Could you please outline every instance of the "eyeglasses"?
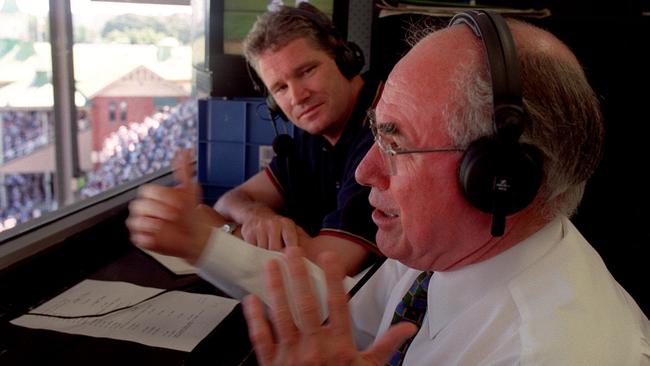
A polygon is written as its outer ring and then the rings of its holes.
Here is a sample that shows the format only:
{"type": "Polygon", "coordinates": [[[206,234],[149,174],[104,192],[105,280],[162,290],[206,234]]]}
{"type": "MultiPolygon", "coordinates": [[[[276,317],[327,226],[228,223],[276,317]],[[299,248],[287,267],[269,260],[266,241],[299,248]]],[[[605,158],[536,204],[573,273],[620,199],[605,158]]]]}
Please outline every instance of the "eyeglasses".
{"type": "Polygon", "coordinates": [[[395,129],[394,124],[390,123],[383,124],[379,128],[376,121],[374,109],[369,109],[367,117],[374,139],[382,153],[385,162],[389,169],[390,175],[397,175],[396,156],[398,155],[418,153],[443,152],[461,152],[465,150],[457,147],[439,148],[422,148],[406,149],[401,147],[389,137],[391,132],[395,129]]]}

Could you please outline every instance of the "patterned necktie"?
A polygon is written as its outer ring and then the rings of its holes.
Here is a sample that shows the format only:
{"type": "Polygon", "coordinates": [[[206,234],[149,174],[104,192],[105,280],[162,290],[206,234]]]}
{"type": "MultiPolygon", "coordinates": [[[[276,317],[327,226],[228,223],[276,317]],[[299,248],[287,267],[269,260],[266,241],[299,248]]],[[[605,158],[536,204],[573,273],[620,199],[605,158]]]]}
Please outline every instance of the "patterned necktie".
{"type": "MultiPolygon", "coordinates": [[[[391,325],[404,321],[410,322],[414,324],[419,328],[426,313],[427,307],[427,291],[430,279],[433,272],[422,272],[413,283],[396,308],[391,323],[391,325]]],[[[414,334],[411,338],[407,339],[404,343],[393,355],[387,365],[394,366],[402,365],[406,352],[412,341],[415,336],[414,334]]]]}

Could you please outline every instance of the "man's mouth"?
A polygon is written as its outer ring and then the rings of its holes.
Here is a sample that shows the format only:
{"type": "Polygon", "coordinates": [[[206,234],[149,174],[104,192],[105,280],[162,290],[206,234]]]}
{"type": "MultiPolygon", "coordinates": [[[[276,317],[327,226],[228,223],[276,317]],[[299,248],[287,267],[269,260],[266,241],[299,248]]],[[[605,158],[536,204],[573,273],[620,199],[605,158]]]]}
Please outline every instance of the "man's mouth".
{"type": "Polygon", "coordinates": [[[308,107],[300,112],[297,117],[298,120],[302,119],[305,116],[315,111],[321,104],[315,104],[313,105],[308,107]]]}
{"type": "Polygon", "coordinates": [[[377,213],[382,216],[388,218],[395,218],[399,217],[399,214],[395,212],[380,210],[381,209],[376,209],[377,213]]]}
{"type": "Polygon", "coordinates": [[[395,213],[391,213],[382,211],[382,213],[386,216],[391,218],[395,218],[399,216],[399,215],[395,213]]]}

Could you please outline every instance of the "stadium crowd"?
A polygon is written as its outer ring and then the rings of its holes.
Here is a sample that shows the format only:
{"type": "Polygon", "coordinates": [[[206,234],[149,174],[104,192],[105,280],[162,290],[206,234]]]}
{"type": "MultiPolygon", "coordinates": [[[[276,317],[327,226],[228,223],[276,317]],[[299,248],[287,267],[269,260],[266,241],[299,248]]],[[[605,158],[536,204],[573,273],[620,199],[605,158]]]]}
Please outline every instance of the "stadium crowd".
{"type": "MultiPolygon", "coordinates": [[[[83,185],[78,192],[80,199],[93,196],[101,192],[170,165],[173,158],[180,149],[195,149],[197,137],[197,102],[191,99],[171,108],[167,107],[140,122],[135,122],[122,126],[105,140],[103,148],[96,158],[96,167],[92,172],[88,172],[83,185]]],[[[16,225],[41,216],[45,212],[55,210],[57,205],[51,194],[53,179],[40,172],[40,174],[6,174],[0,183],[4,186],[0,210],[0,232],[16,225]]],[[[44,136],[46,130],[53,131],[48,127],[44,128],[36,112],[2,112],[5,161],[21,156],[46,143],[48,139],[44,136]]]]}
{"type": "Polygon", "coordinates": [[[3,161],[5,162],[31,153],[37,148],[47,145],[53,136],[52,121],[52,111],[1,111],[0,116],[2,127],[3,161]]]}
{"type": "Polygon", "coordinates": [[[180,149],[192,149],[196,146],[197,136],[197,104],[195,100],[189,100],[171,108],[165,107],[162,111],[158,112],[141,122],[122,126],[115,132],[105,139],[102,151],[97,158],[99,163],[97,168],[88,174],[86,184],[81,190],[81,197],[90,197],[108,189],[168,166],[180,149]]]}
{"type": "Polygon", "coordinates": [[[43,173],[37,173],[35,174],[6,174],[1,182],[3,190],[1,194],[0,201],[2,205],[0,212],[0,232],[11,228],[16,225],[41,216],[45,212],[50,211],[56,208],[56,202],[49,197],[48,187],[51,187],[51,177],[43,173]]]}

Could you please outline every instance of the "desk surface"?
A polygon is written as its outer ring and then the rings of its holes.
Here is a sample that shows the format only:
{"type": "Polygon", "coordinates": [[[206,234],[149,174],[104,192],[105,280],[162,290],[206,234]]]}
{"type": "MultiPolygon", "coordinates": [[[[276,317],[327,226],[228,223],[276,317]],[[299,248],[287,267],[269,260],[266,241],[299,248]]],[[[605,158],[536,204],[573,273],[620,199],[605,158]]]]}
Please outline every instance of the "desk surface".
{"type": "MultiPolygon", "coordinates": [[[[72,365],[115,365],[126,364],[185,365],[255,365],[256,361],[248,338],[245,321],[239,304],[225,320],[218,325],[191,353],[148,346],[133,342],[68,334],[45,330],[30,329],[13,325],[8,322],[15,316],[6,316],[0,325],[0,364],[4,366],[11,365],[47,365],[51,364],[72,365]]],[[[189,292],[223,295],[218,289],[194,275],[184,276],[176,276],[150,257],[134,247],[127,247],[115,260],[77,281],[87,278],[112,281],[124,281],[143,286],[163,288],[175,288],[183,286],[189,292]]],[[[38,303],[30,304],[31,308],[47,300],[51,297],[38,299],[38,303]]],[[[62,288],[57,292],[61,292],[66,288],[62,288]]]]}

